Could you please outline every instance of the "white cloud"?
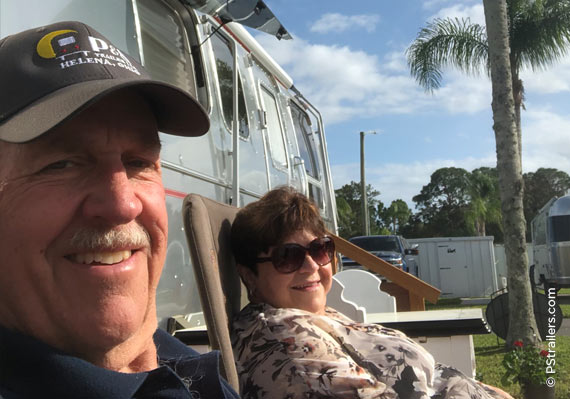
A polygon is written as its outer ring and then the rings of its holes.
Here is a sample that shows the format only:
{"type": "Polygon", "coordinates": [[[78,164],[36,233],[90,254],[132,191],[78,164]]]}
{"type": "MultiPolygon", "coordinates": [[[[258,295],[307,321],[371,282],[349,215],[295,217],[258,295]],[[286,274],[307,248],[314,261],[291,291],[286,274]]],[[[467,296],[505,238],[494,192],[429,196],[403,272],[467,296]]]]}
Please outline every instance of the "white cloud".
{"type": "Polygon", "coordinates": [[[327,33],[331,32],[338,33],[351,29],[362,28],[369,33],[373,32],[380,20],[380,16],[375,14],[369,15],[354,15],[350,16],[337,13],[326,13],[318,19],[310,29],[312,32],[323,33],[327,33]]]}
{"type": "Polygon", "coordinates": [[[454,18],[465,19],[469,18],[472,23],[476,23],[480,25],[485,26],[485,21],[483,4],[479,3],[480,4],[467,5],[469,4],[455,4],[451,6],[442,9],[430,18],[430,20],[437,18],[445,19],[446,18],[454,18]]]}
{"type": "Polygon", "coordinates": [[[551,168],[555,168],[570,173],[570,117],[557,114],[547,109],[533,109],[523,113],[523,125],[522,129],[523,145],[523,168],[524,172],[534,171],[540,167],[551,168]]]}
{"type": "Polygon", "coordinates": [[[461,113],[471,114],[489,109],[491,104],[492,98],[491,83],[489,78],[485,75],[477,76],[468,76],[461,72],[454,70],[448,70],[443,73],[447,80],[445,85],[435,92],[436,95],[441,102],[443,107],[450,113],[454,114],[461,113]]]}
{"type": "Polygon", "coordinates": [[[534,92],[544,94],[549,94],[570,91],[570,55],[568,55],[552,66],[542,71],[523,70],[521,73],[521,78],[527,92],[534,92]]]}
{"type": "Polygon", "coordinates": [[[389,112],[410,112],[417,108],[413,99],[425,97],[419,87],[405,74],[389,74],[384,72],[378,57],[359,50],[354,50],[346,46],[332,46],[312,44],[299,38],[286,42],[279,42],[263,36],[256,37],[268,52],[274,57],[295,80],[295,85],[320,109],[329,125],[355,117],[377,116],[389,112]]]}
{"type": "Polygon", "coordinates": [[[426,9],[430,9],[439,7],[443,4],[452,3],[450,2],[455,2],[455,0],[425,0],[422,5],[423,8],[426,9]]]}
{"type": "Polygon", "coordinates": [[[489,107],[490,101],[490,86],[486,77],[469,77],[454,71],[445,71],[446,81],[444,86],[433,95],[426,94],[410,76],[403,51],[390,53],[381,61],[377,56],[358,50],[354,50],[347,46],[330,46],[310,43],[297,37],[290,41],[277,41],[266,35],[258,35],[256,39],[294,79],[295,85],[323,114],[324,119],[328,125],[358,117],[376,117],[387,114],[407,114],[424,111],[434,111],[450,113],[473,113],[489,107]]]}
{"type": "Polygon", "coordinates": [[[405,53],[406,47],[399,50],[401,51],[396,51],[389,53],[384,56],[383,67],[385,70],[394,72],[398,73],[409,74],[409,70],[407,64],[405,53]]]}

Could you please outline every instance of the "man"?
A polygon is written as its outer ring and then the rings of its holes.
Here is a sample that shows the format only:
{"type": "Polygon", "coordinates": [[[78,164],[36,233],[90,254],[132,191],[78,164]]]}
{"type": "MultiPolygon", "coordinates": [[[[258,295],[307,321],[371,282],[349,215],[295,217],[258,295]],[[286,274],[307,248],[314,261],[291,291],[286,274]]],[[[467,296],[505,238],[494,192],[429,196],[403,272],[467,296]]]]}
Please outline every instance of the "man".
{"type": "Polygon", "coordinates": [[[160,145],[158,131],[184,136],[202,135],[210,128],[207,114],[190,95],[172,86],[151,80],[141,67],[89,26],[75,22],[63,22],[3,38],[0,44],[0,398],[55,397],[143,398],[238,397],[218,374],[218,354],[199,355],[157,328],[155,293],[165,258],[167,243],[167,218],[159,159],[160,145]]]}

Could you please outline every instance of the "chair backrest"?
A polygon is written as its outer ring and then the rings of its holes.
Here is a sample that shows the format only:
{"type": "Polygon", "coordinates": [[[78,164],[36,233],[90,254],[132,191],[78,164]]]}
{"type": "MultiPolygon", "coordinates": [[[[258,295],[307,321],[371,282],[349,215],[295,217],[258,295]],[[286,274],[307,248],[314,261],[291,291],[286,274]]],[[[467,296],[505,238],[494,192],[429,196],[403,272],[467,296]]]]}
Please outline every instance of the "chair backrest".
{"type": "Polygon", "coordinates": [[[362,323],[366,323],[366,309],[351,301],[346,299],[344,295],[345,285],[333,276],[331,287],[327,295],[326,304],[354,321],[362,323]]]}
{"type": "Polygon", "coordinates": [[[232,319],[248,301],[245,289],[241,283],[232,254],[230,236],[232,223],[239,209],[195,194],[190,194],[185,198],[183,206],[183,214],[185,231],[188,242],[194,272],[208,331],[210,346],[221,351],[223,363],[222,371],[228,381],[237,392],[239,385],[230,338],[229,323],[232,319]]]}
{"type": "Polygon", "coordinates": [[[396,312],[396,301],[394,297],[380,290],[382,281],[376,276],[369,272],[361,270],[348,270],[337,273],[334,277],[346,287],[343,294],[346,299],[355,303],[365,308],[367,313],[396,312]]]}

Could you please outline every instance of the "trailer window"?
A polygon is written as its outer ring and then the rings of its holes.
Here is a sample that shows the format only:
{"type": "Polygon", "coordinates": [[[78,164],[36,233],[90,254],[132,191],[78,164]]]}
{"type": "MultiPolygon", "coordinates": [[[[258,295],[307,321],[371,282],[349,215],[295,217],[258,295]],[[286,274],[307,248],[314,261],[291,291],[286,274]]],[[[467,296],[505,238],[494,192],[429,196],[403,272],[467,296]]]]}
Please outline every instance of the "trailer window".
{"type": "Polygon", "coordinates": [[[265,107],[265,122],[268,133],[271,155],[276,164],[286,167],[287,165],[287,160],[285,147],[277,105],[275,97],[265,87],[261,86],[262,99],[265,107]]]}
{"type": "MultiPolygon", "coordinates": [[[[231,134],[233,119],[233,75],[234,71],[233,58],[233,54],[230,42],[220,34],[216,34],[211,38],[216,62],[216,68],[221,99],[222,110],[226,126],[231,134]]],[[[238,113],[239,133],[241,137],[245,138],[249,137],[249,126],[241,77],[238,70],[238,113]]]]}
{"type": "Polygon", "coordinates": [[[143,63],[146,68],[154,79],[165,81],[196,95],[195,83],[191,59],[186,47],[186,38],[182,20],[174,10],[161,1],[151,0],[137,0],[141,32],[143,63]]]}
{"type": "Polygon", "coordinates": [[[292,103],[291,109],[295,132],[299,148],[300,155],[304,162],[305,169],[308,175],[318,180],[318,175],[313,147],[309,137],[312,133],[311,128],[307,114],[295,103],[292,103]]]}
{"type": "Polygon", "coordinates": [[[552,216],[550,219],[551,222],[552,242],[566,242],[570,241],[570,215],[563,215],[559,216],[552,216]]]}

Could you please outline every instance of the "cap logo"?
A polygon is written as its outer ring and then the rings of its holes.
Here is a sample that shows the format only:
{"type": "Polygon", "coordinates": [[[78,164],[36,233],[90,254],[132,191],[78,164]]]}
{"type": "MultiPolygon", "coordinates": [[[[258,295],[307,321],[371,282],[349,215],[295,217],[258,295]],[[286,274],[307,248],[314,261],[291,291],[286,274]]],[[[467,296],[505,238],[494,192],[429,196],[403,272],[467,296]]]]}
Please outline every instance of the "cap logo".
{"type": "Polygon", "coordinates": [[[84,64],[97,64],[125,69],[140,76],[140,72],[130,59],[117,48],[98,37],[80,35],[76,30],[68,29],[63,29],[48,33],[39,40],[36,47],[37,54],[46,60],[57,59],[62,70],[84,64]],[[55,40],[57,36],[66,35],[55,40]],[[86,37],[88,41],[83,40],[86,37]]]}
{"type": "MultiPolygon", "coordinates": [[[[69,30],[60,30],[52,32],[47,34],[41,38],[37,45],[37,52],[41,57],[46,59],[55,58],[56,54],[51,43],[53,38],[59,35],[67,33],[77,33],[77,31],[67,29],[69,30]]],[[[63,39],[57,42],[61,47],[65,46],[65,39],[63,39]]],[[[73,39],[73,44],[76,40],[71,36],[66,39],[73,39]]]]}

